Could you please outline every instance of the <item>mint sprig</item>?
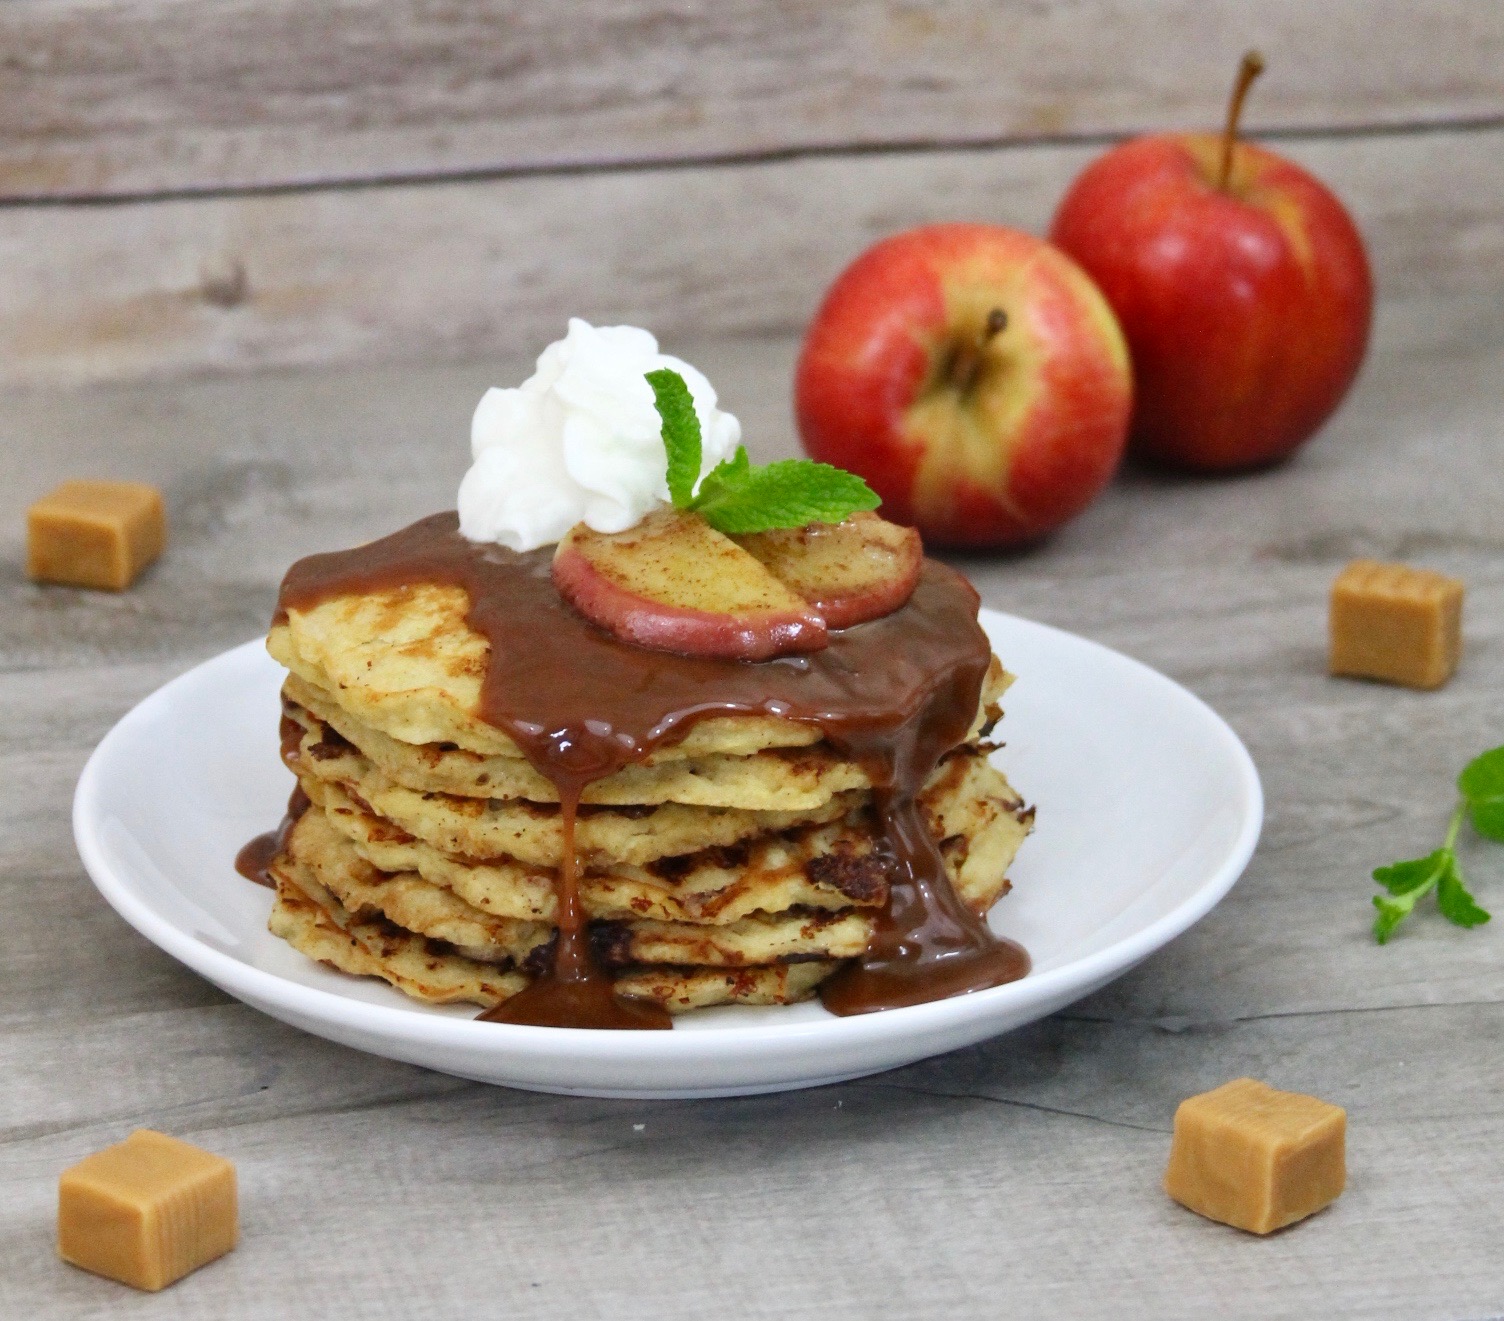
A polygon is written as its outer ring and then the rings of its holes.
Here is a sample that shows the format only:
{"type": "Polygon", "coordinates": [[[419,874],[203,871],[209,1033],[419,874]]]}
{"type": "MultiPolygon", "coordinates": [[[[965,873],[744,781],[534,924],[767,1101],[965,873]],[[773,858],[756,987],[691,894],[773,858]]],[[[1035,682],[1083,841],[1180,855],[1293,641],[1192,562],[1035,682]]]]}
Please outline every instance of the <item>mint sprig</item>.
{"type": "Polygon", "coordinates": [[[1479,905],[1469,891],[1454,847],[1464,818],[1471,820],[1479,835],[1504,843],[1504,745],[1479,755],[1462,771],[1457,780],[1460,799],[1451,817],[1442,847],[1422,858],[1398,862],[1375,869],[1373,877],[1389,894],[1374,896],[1372,903],[1378,911],[1373,930],[1378,944],[1385,944],[1423,896],[1435,890],[1439,912],[1453,923],[1468,929],[1490,921],[1490,914],[1479,905]]]}
{"type": "Polygon", "coordinates": [[[702,461],[701,433],[691,394],[681,375],[670,369],[660,369],[647,373],[646,378],[654,393],[656,407],[662,421],[662,431],[667,457],[667,482],[674,507],[684,508],[692,500],[702,461]]]}
{"type": "Polygon", "coordinates": [[[702,434],[689,389],[679,373],[665,367],[646,374],[662,424],[670,497],[675,508],[700,514],[714,529],[732,536],[804,525],[813,522],[838,523],[856,512],[878,508],[880,500],[861,478],[838,467],[807,460],[788,460],[752,466],[744,446],[739,446],[734,456],[715,466],[695,488],[702,462],[702,434]]]}
{"type": "Polygon", "coordinates": [[[1468,765],[1459,776],[1458,787],[1466,803],[1469,816],[1476,831],[1485,838],[1504,843],[1504,745],[1481,755],[1468,765]]]}

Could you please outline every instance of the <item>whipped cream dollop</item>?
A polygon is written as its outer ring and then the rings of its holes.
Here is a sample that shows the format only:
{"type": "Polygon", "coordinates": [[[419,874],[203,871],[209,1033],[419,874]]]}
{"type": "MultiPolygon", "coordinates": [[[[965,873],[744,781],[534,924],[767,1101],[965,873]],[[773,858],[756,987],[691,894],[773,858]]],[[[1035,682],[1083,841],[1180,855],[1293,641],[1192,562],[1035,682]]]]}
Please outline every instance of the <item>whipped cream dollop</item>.
{"type": "Polygon", "coordinates": [[[557,541],[579,521],[604,534],[626,530],[669,501],[661,420],[646,373],[668,367],[681,375],[690,391],[702,433],[702,475],[735,453],[742,435],[738,418],[717,408],[717,394],[703,374],[678,358],[662,354],[653,334],[633,326],[598,327],[571,317],[566,337],[549,345],[538,358],[535,373],[519,387],[488,389],[474,412],[471,434],[473,464],[460,485],[458,505],[461,535],[472,541],[497,543],[521,552],[557,541]]]}

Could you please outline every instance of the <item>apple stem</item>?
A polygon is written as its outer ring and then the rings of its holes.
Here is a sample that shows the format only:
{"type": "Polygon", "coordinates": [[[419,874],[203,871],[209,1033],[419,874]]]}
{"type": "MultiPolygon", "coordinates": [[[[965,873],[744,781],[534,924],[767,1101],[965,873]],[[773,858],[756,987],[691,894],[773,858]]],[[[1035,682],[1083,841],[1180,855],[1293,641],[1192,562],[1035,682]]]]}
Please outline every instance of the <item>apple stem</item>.
{"type": "Polygon", "coordinates": [[[1265,68],[1263,57],[1256,50],[1250,50],[1243,55],[1229,101],[1223,140],[1223,147],[1217,185],[1219,191],[1227,191],[1231,176],[1240,120],[1245,100],[1252,84],[1265,68]]]}
{"type": "Polygon", "coordinates": [[[962,345],[953,356],[948,375],[953,386],[963,393],[969,392],[975,384],[980,374],[986,349],[993,339],[1005,329],[1008,323],[1007,313],[1002,308],[993,308],[989,313],[977,341],[971,345],[962,345]]]}

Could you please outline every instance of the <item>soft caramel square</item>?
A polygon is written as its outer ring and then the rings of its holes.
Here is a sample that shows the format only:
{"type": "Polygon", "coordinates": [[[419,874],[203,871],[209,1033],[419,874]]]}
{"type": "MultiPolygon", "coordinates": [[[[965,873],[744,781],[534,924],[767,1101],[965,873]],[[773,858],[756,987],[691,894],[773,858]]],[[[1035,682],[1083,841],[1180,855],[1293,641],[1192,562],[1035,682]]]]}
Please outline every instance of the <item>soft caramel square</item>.
{"type": "Polygon", "coordinates": [[[1374,679],[1431,690],[1444,684],[1456,670],[1461,650],[1461,618],[1464,589],[1461,581],[1407,565],[1358,560],[1349,564],[1333,583],[1330,613],[1330,673],[1374,679]]]}
{"type": "Polygon", "coordinates": [[[68,481],[28,509],[28,575],[35,581],[119,591],[125,589],[161,552],[166,540],[165,507],[159,490],[143,483],[103,481],[68,481]]]}
{"type": "Polygon", "coordinates": [[[234,1248],[238,1234],[236,1178],[232,1163],[187,1143],[150,1130],[138,1130],[122,1142],[88,1157],[63,1173],[59,1182],[58,1250],[61,1257],[72,1264],[144,1290],[157,1291],[234,1248]]]}
{"type": "Polygon", "coordinates": [[[1342,1192],[1345,1182],[1345,1110],[1309,1096],[1279,1091],[1246,1077],[1181,1102],[1175,1115],[1171,1153],[1163,1187],[1172,1198],[1201,1215],[1254,1233],[1265,1234],[1294,1223],[1329,1205],[1342,1192]]]}

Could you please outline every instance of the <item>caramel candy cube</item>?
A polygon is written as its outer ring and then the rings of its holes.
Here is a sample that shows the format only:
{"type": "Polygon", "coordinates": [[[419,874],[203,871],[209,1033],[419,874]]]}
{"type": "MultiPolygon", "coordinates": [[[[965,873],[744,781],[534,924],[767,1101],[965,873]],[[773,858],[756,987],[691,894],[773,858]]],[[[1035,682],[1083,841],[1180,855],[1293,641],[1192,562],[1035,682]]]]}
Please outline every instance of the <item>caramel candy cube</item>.
{"type": "Polygon", "coordinates": [[[123,1142],[91,1155],[62,1174],[59,1185],[58,1250],[64,1261],[144,1290],[157,1291],[234,1248],[238,1238],[236,1176],[232,1163],[187,1143],[150,1130],[135,1131],[123,1142]]]}
{"type": "Polygon", "coordinates": [[[1454,674],[1460,657],[1463,583],[1432,571],[1359,559],[1349,564],[1333,583],[1330,611],[1330,673],[1376,679],[1423,689],[1437,689],[1454,674]]]}
{"type": "Polygon", "coordinates": [[[1173,1199],[1199,1214],[1254,1233],[1265,1234],[1305,1218],[1338,1198],[1345,1184],[1345,1110],[1309,1096],[1278,1091],[1246,1077],[1181,1102],[1175,1114],[1171,1153],[1163,1187],[1173,1199]]]}
{"type": "Polygon", "coordinates": [[[28,575],[35,581],[120,591],[126,588],[162,552],[166,537],[164,504],[158,489],[142,483],[103,481],[68,481],[28,509],[28,575]]]}

